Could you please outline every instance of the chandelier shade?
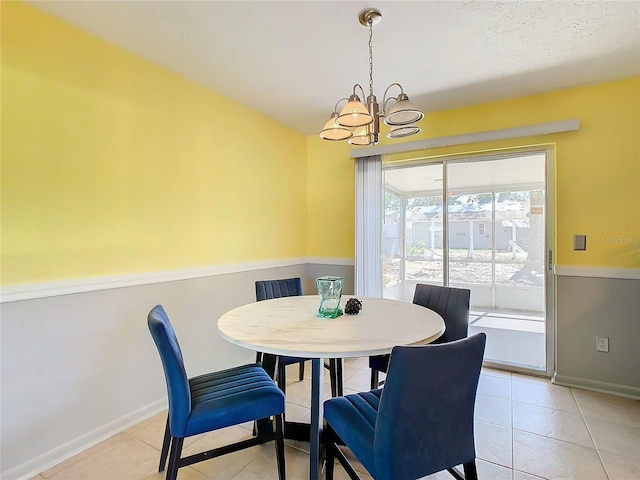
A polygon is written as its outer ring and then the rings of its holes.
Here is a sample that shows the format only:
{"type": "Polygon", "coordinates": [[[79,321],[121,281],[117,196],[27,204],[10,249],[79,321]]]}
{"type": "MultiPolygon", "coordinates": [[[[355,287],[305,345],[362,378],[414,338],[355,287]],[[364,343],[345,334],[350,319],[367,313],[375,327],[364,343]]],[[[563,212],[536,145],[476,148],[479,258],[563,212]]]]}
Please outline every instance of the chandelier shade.
{"type": "Polygon", "coordinates": [[[407,125],[415,123],[419,121],[423,118],[424,114],[415,107],[406,94],[402,93],[398,97],[397,101],[385,116],[385,123],[389,125],[407,125]]]}
{"type": "Polygon", "coordinates": [[[357,96],[354,95],[350,97],[349,101],[341,111],[337,119],[338,124],[345,127],[360,127],[372,123],[373,119],[366,107],[362,104],[357,96]]]}
{"type": "Polygon", "coordinates": [[[361,11],[358,16],[359,23],[369,29],[369,95],[365,96],[363,88],[358,84],[354,85],[352,96],[341,100],[348,100],[347,104],[337,114],[337,104],[331,117],[319,134],[320,138],[333,141],[344,140],[353,145],[374,145],[378,143],[380,131],[380,119],[382,118],[391,128],[387,136],[389,138],[399,138],[416,134],[422,130],[414,124],[423,118],[424,114],[411,102],[400,84],[393,83],[387,87],[384,95],[381,110],[373,90],[373,48],[372,44],[373,26],[381,21],[382,15],[377,9],[368,8],[361,11]],[[400,93],[395,97],[386,97],[392,87],[400,88],[400,93]],[[391,100],[395,101],[390,109],[385,114],[387,102],[391,100]],[[362,102],[356,92],[358,88],[367,102],[362,102]]]}
{"type": "Polygon", "coordinates": [[[387,133],[387,138],[400,138],[412,135],[418,133],[422,130],[415,125],[411,124],[412,125],[402,125],[392,126],[388,134],[387,133]]]}
{"type": "Polygon", "coordinates": [[[365,125],[354,129],[353,134],[347,141],[350,145],[365,146],[371,144],[371,125],[365,125]]]}
{"type": "Polygon", "coordinates": [[[340,125],[336,121],[338,114],[337,112],[333,112],[330,118],[326,123],[323,129],[319,134],[320,138],[325,139],[323,140],[338,141],[348,139],[353,136],[353,132],[347,128],[340,125]]]}

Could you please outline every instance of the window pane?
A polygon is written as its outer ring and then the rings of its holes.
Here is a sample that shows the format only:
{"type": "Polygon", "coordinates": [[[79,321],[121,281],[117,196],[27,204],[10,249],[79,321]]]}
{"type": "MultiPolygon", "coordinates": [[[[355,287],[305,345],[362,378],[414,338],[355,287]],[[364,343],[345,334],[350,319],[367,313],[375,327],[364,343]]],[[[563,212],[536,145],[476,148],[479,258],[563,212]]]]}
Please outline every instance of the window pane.
{"type": "Polygon", "coordinates": [[[384,290],[391,289],[400,284],[400,258],[399,233],[401,200],[399,196],[385,189],[384,196],[383,244],[382,249],[383,260],[382,273],[383,277],[382,281],[384,290]]]}

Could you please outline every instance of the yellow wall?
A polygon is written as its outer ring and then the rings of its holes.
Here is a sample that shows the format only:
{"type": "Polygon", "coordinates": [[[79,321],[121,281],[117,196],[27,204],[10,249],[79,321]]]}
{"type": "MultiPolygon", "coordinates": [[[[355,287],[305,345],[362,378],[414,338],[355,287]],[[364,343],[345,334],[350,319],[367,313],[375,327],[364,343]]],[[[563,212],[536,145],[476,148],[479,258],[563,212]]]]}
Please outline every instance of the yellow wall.
{"type": "Polygon", "coordinates": [[[306,255],[306,137],[224,97],[83,32],[22,2],[2,2],[2,141],[1,145],[2,189],[2,281],[4,285],[298,257],[306,255]]]}
{"type": "Polygon", "coordinates": [[[353,147],[345,142],[332,142],[321,140],[316,136],[309,136],[307,146],[308,158],[312,161],[308,162],[308,217],[307,221],[308,255],[314,257],[354,258],[355,221],[355,206],[354,161],[347,156],[353,147]]]}
{"type": "MultiPolygon", "coordinates": [[[[640,76],[620,80],[562,90],[538,95],[427,114],[421,122],[422,132],[406,141],[492,130],[576,118],[580,120],[580,130],[572,132],[419,151],[415,155],[426,156],[516,147],[544,143],[555,143],[556,163],[556,236],[558,264],[576,266],[640,267],[640,76]],[[573,234],[587,234],[587,251],[577,252],[572,250],[573,234]]],[[[344,206],[353,205],[353,161],[347,157],[350,150],[310,136],[308,140],[309,184],[320,183],[314,176],[325,178],[333,170],[340,176],[332,197],[309,194],[309,212],[316,212],[322,199],[326,215],[345,219],[344,206]]],[[[340,235],[332,236],[310,216],[308,224],[309,256],[353,256],[354,240],[352,229],[342,229],[340,235]]]]}
{"type": "MultiPolygon", "coordinates": [[[[354,256],[354,169],[347,144],[320,141],[315,135],[303,136],[239,104],[102,41],[21,2],[2,2],[1,263],[3,285],[309,256],[350,258],[354,256]]],[[[552,142],[556,146],[557,226],[557,262],[562,265],[640,267],[640,76],[512,100],[431,113],[420,123],[424,131],[408,141],[576,118],[582,123],[577,132],[420,151],[420,155],[438,155],[552,142]],[[588,234],[587,252],[571,251],[572,234],[588,234]]]]}

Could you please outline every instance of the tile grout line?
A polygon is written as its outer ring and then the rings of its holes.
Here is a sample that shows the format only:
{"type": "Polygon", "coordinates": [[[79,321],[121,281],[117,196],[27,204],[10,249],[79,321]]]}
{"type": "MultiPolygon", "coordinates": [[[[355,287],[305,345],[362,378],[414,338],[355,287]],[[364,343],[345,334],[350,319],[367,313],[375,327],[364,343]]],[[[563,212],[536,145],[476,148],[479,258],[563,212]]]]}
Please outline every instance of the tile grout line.
{"type": "MultiPolygon", "coordinates": [[[[545,405],[535,403],[531,403],[514,399],[514,390],[517,385],[513,382],[526,383],[518,380],[512,372],[501,377],[509,382],[509,390],[510,398],[506,398],[485,393],[477,393],[477,396],[481,395],[495,399],[509,400],[511,426],[507,427],[488,421],[473,420],[475,421],[492,425],[502,428],[511,428],[511,479],[514,480],[516,472],[529,475],[533,478],[543,480],[548,479],[521,469],[515,469],[515,431],[521,432],[529,435],[588,449],[596,451],[605,478],[611,480],[613,473],[609,473],[603,461],[603,455],[611,450],[599,450],[596,445],[595,439],[591,429],[586,421],[586,416],[593,417],[588,412],[590,403],[586,403],[583,407],[577,399],[582,398],[580,394],[581,390],[570,388],[571,397],[576,405],[578,412],[565,410],[545,405]],[[576,443],[572,441],[552,437],[543,433],[537,433],[524,430],[515,427],[515,402],[546,410],[552,410],[573,416],[579,415],[582,423],[586,428],[590,439],[593,444],[591,447],[576,443]]],[[[144,441],[144,435],[141,429],[134,428],[130,430],[125,430],[121,432],[126,434],[126,438],[130,438],[141,444],[151,447],[159,456],[159,449],[150,444],[148,439],[144,441]]],[[[49,477],[45,477],[42,471],[38,473],[34,480],[55,480],[57,475],[72,467],[77,462],[74,462],[49,477]]],[[[234,474],[233,478],[238,480],[243,477],[239,473],[248,471],[245,469],[255,461],[255,458],[234,474]]],[[[489,460],[475,457],[482,462],[505,468],[502,464],[489,460]]],[[[208,474],[202,471],[188,467],[186,468],[197,472],[207,478],[211,478],[208,474]]],[[[357,372],[368,372],[367,368],[361,368],[354,371],[349,378],[353,377],[357,372]]],[[[302,453],[309,454],[303,450],[292,445],[287,446],[302,453]]],[[[297,407],[308,409],[308,407],[288,402],[297,407]]],[[[238,425],[244,430],[250,431],[251,430],[243,425],[238,425]]],[[[89,460],[95,454],[101,455],[100,451],[88,456],[89,460]]],[[[157,421],[164,427],[164,418],[157,421]]],[[[78,461],[84,461],[85,459],[79,457],[78,461]]],[[[502,402],[501,409],[506,408],[502,402]]],[[[600,419],[596,415],[594,418],[600,419]]],[[[499,375],[494,378],[500,378],[499,375]]],[[[522,468],[528,468],[526,465],[522,468]]]]}
{"type": "Polygon", "coordinates": [[[610,480],[611,478],[603,461],[600,451],[597,447],[596,442],[588,423],[586,421],[584,413],[582,408],[576,396],[573,388],[570,389],[571,394],[577,406],[580,413],[581,418],[585,426],[593,444],[594,448],[606,477],[610,480]]]}

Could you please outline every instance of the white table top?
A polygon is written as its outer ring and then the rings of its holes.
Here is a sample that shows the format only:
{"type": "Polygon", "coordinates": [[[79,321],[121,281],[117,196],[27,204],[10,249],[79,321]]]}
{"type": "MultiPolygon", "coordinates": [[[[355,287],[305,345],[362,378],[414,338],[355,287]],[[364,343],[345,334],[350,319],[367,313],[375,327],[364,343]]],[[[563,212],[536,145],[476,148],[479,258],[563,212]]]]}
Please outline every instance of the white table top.
{"type": "MultiPolygon", "coordinates": [[[[220,317],[217,326],[222,337],[234,344],[266,353],[311,358],[340,358],[387,354],[395,346],[428,343],[440,337],[445,329],[444,321],[438,314],[424,307],[405,302],[381,298],[357,297],[363,304],[363,308],[358,315],[343,315],[334,319],[318,318],[316,314],[320,303],[320,296],[314,295],[285,297],[248,304],[229,311],[220,317]]],[[[342,309],[350,296],[343,296],[341,302],[342,309]]]]}

